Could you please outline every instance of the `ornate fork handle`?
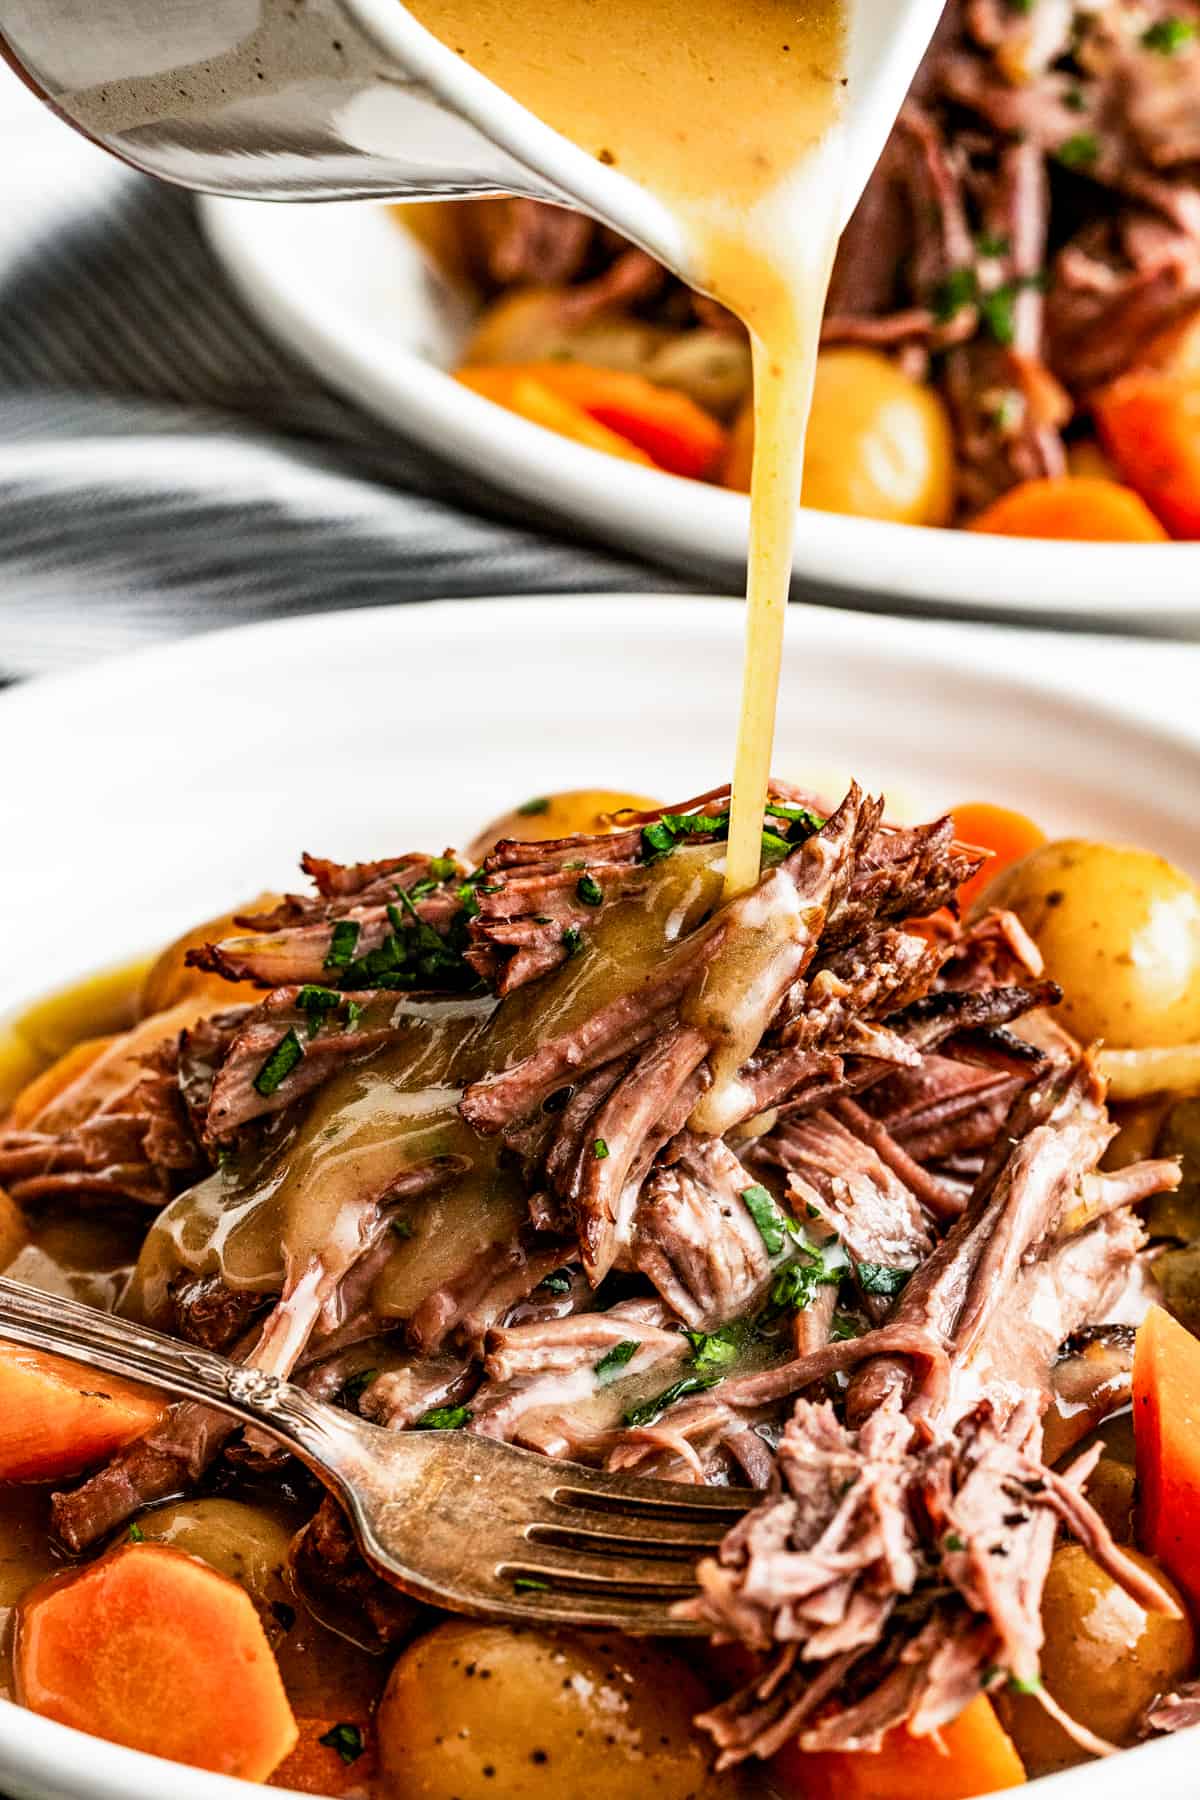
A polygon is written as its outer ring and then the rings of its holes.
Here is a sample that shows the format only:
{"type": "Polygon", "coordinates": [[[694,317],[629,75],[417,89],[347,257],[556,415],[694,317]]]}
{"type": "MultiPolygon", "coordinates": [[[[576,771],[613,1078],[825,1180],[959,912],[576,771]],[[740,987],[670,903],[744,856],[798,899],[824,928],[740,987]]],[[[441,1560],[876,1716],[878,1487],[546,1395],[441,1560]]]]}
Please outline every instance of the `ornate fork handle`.
{"type": "Polygon", "coordinates": [[[335,1458],[350,1423],[294,1385],[263,1371],[233,1364],[221,1356],[76,1302],[0,1277],[0,1338],[70,1358],[74,1354],[87,1365],[209,1405],[266,1430],[307,1460],[326,1464],[335,1458]]]}

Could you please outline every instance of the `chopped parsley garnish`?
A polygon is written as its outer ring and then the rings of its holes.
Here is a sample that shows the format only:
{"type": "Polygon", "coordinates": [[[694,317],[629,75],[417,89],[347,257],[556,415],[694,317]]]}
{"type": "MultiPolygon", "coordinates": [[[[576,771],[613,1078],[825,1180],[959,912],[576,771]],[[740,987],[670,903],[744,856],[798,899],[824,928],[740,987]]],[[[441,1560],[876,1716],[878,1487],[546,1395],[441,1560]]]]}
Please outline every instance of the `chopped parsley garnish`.
{"type": "Polygon", "coordinates": [[[357,1027],[365,1009],[364,1004],[350,999],[347,1003],[347,1012],[345,1030],[349,1032],[354,1031],[357,1027]]]}
{"type": "Polygon", "coordinates": [[[514,1591],[549,1591],[549,1583],[540,1579],[529,1577],[518,1577],[513,1580],[512,1584],[514,1591]]]}
{"type": "Polygon", "coordinates": [[[465,883],[457,892],[464,909],[456,915],[445,938],[420,917],[411,894],[399,886],[395,890],[395,901],[386,908],[392,931],[375,948],[338,966],[343,968],[343,985],[348,988],[377,987],[388,989],[408,989],[426,987],[459,990],[476,986],[477,978],[463,957],[466,919],[479,909],[472,887],[465,883]]]}
{"type": "Polygon", "coordinates": [[[341,1399],[348,1404],[356,1404],[366,1390],[380,1374],[377,1368],[368,1368],[349,1378],[343,1385],[341,1391],[341,1399]]]}
{"type": "Polygon", "coordinates": [[[1172,56],[1195,41],[1198,26],[1192,21],[1173,15],[1153,22],[1142,32],[1141,43],[1146,48],[1166,56],[1172,56]]]}
{"type": "Polygon", "coordinates": [[[538,1288],[553,1294],[560,1295],[569,1293],[571,1288],[571,1271],[567,1268],[561,1268],[548,1275],[538,1284],[538,1288]]]}
{"type": "Polygon", "coordinates": [[[542,815],[548,811],[551,803],[548,796],[538,796],[528,800],[516,809],[518,816],[526,817],[542,815]]]}
{"type": "Polygon", "coordinates": [[[767,1189],[758,1183],[741,1192],[741,1198],[751,1215],[769,1254],[778,1254],[783,1248],[788,1232],[788,1222],[767,1189]]]}
{"type": "Polygon", "coordinates": [[[452,1430],[461,1428],[469,1422],[472,1416],[471,1410],[464,1405],[454,1407],[435,1407],[423,1413],[416,1422],[416,1429],[452,1430]]]}
{"type": "MultiPolygon", "coordinates": [[[[730,814],[727,810],[717,814],[664,814],[656,821],[643,828],[641,853],[643,862],[652,863],[671,853],[681,839],[698,835],[718,842],[728,837],[730,814]]],[[[785,853],[821,829],[825,821],[809,808],[782,804],[769,800],[764,809],[769,818],[786,823],[786,834],[765,828],[763,832],[763,850],[769,860],[785,853]],[[795,825],[802,829],[793,833],[795,825]]]]}
{"type": "Polygon", "coordinates": [[[641,1346],[640,1340],[624,1340],[616,1344],[605,1353],[594,1366],[594,1371],[601,1385],[606,1385],[617,1377],[622,1369],[631,1361],[641,1346]]]}
{"type": "Polygon", "coordinates": [[[602,1160],[607,1159],[610,1153],[606,1141],[602,1138],[598,1138],[594,1140],[592,1149],[594,1158],[598,1160],[602,1160]]]}
{"type": "Polygon", "coordinates": [[[329,948],[324,963],[325,968],[348,968],[353,960],[360,933],[360,924],[355,920],[339,920],[333,926],[329,948]]]}
{"type": "Polygon", "coordinates": [[[445,882],[455,875],[457,871],[456,861],[450,856],[430,858],[430,872],[437,882],[445,882]]]}
{"type": "Polygon", "coordinates": [[[996,343],[1002,347],[1011,347],[1015,339],[1017,297],[1023,289],[1044,286],[1045,276],[1036,275],[1016,278],[989,292],[980,295],[978,304],[983,323],[996,343]]]}
{"type": "Polygon", "coordinates": [[[598,882],[589,874],[583,874],[576,884],[576,893],[581,903],[589,907],[597,908],[603,905],[604,899],[603,891],[598,882]]]}
{"type": "Polygon", "coordinates": [[[1036,1694],[1042,1690],[1043,1684],[1040,1677],[1021,1678],[1014,1675],[1010,1675],[1008,1684],[1011,1690],[1019,1694],[1028,1695],[1036,1694]]]}
{"type": "Polygon", "coordinates": [[[576,926],[568,926],[561,935],[561,943],[570,959],[580,954],[584,946],[584,942],[582,934],[576,926]]]}
{"type": "Polygon", "coordinates": [[[836,1239],[822,1246],[812,1244],[801,1231],[790,1225],[791,1235],[797,1240],[797,1258],[783,1267],[776,1276],[771,1292],[771,1301],[777,1307],[800,1311],[811,1305],[821,1285],[839,1285],[849,1265],[843,1246],[836,1239]]]}
{"type": "Polygon", "coordinates": [[[954,1553],[961,1552],[966,1549],[966,1542],[957,1532],[949,1531],[942,1537],[942,1549],[947,1552],[954,1553]]]}
{"type": "Polygon", "coordinates": [[[399,1216],[391,1221],[391,1230],[396,1237],[405,1241],[413,1238],[416,1233],[416,1228],[412,1219],[406,1216],[399,1216]]]}
{"type": "Polygon", "coordinates": [[[1081,132],[1071,136],[1059,145],[1055,154],[1058,161],[1065,167],[1072,169],[1086,169],[1095,164],[1099,155],[1099,141],[1093,132],[1081,132]]]}
{"type": "Polygon", "coordinates": [[[127,1536],[129,1543],[139,1544],[145,1542],[145,1535],[140,1525],[135,1521],[128,1526],[127,1536]]]}
{"type": "Polygon", "coordinates": [[[306,984],[300,988],[297,998],[297,1004],[307,1017],[307,1035],[310,1040],[315,1037],[325,1022],[327,1015],[342,1003],[343,996],[334,990],[311,984],[306,984]]]}
{"type": "Polygon", "coordinates": [[[304,1052],[295,1030],[290,1030],[281,1038],[263,1064],[253,1082],[254,1089],[263,1097],[269,1097],[275,1094],[285,1079],[303,1058],[304,1052]]]}
{"type": "Polygon", "coordinates": [[[667,1409],[686,1396],[702,1392],[718,1384],[723,1378],[719,1373],[705,1374],[696,1373],[682,1376],[658,1395],[626,1411],[623,1416],[625,1425],[634,1428],[652,1425],[667,1409]]]}
{"type": "Polygon", "coordinates": [[[849,1315],[835,1312],[831,1325],[831,1340],[835,1342],[851,1340],[862,1336],[865,1328],[859,1321],[849,1315]]]}
{"type": "Polygon", "coordinates": [[[725,1369],[736,1360],[748,1334],[748,1321],[733,1321],[711,1333],[689,1330],[686,1334],[692,1346],[694,1367],[701,1370],[725,1369]]]}
{"type": "Polygon", "coordinates": [[[319,1738],[319,1743],[336,1751],[342,1762],[348,1766],[353,1763],[363,1754],[364,1746],[360,1727],[352,1723],[342,1722],[335,1725],[326,1733],[319,1738]]]}
{"type": "Polygon", "coordinates": [[[1011,255],[1011,240],[1006,235],[983,232],[976,237],[976,247],[979,255],[986,259],[998,259],[1011,255]]]}
{"type": "Polygon", "coordinates": [[[962,267],[950,272],[934,291],[932,306],[936,324],[947,324],[964,308],[975,303],[978,297],[978,285],[974,270],[969,267],[962,267]]]}
{"type": "Polygon", "coordinates": [[[900,1293],[910,1278],[913,1271],[870,1262],[860,1262],[854,1265],[856,1277],[863,1293],[891,1298],[900,1293]]]}

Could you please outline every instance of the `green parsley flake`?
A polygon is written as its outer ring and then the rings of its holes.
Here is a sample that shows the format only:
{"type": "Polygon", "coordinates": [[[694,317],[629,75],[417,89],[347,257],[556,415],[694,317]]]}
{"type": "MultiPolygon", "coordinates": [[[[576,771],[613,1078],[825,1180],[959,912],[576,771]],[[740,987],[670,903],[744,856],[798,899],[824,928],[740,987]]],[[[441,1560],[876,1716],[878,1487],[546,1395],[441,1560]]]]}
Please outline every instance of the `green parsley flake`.
{"type": "Polygon", "coordinates": [[[530,1577],[518,1577],[513,1580],[512,1584],[514,1591],[549,1591],[550,1584],[543,1580],[530,1577]]]}
{"type": "Polygon", "coordinates": [[[935,322],[939,324],[947,324],[965,307],[975,304],[978,298],[978,284],[974,270],[969,267],[962,267],[952,271],[935,289],[932,304],[935,322]]]}
{"type": "Polygon", "coordinates": [[[603,890],[594,878],[589,874],[583,874],[576,884],[576,893],[581,903],[589,907],[597,908],[603,905],[604,899],[603,890]]]}
{"type": "Polygon", "coordinates": [[[455,1407],[435,1407],[425,1412],[416,1422],[416,1429],[450,1430],[463,1428],[472,1418],[471,1410],[464,1405],[455,1407]]]}
{"type": "Polygon", "coordinates": [[[682,1398],[705,1391],[717,1385],[723,1378],[719,1373],[703,1374],[697,1373],[683,1376],[656,1396],[626,1411],[623,1416],[625,1425],[631,1428],[645,1427],[654,1424],[666,1410],[682,1398]]]}
{"type": "Polygon", "coordinates": [[[398,1238],[406,1241],[411,1239],[415,1236],[416,1230],[413,1220],[406,1216],[400,1216],[392,1220],[391,1225],[392,1233],[398,1238]]]}
{"type": "Polygon", "coordinates": [[[1066,168],[1087,170],[1096,163],[1099,155],[1099,141],[1093,132],[1082,132],[1073,135],[1060,144],[1055,154],[1058,161],[1066,168]]]}
{"type": "Polygon", "coordinates": [[[849,1315],[840,1312],[834,1314],[830,1332],[831,1340],[835,1342],[852,1340],[863,1335],[865,1327],[857,1320],[849,1315]]]}
{"type": "Polygon", "coordinates": [[[366,1390],[378,1376],[380,1372],[377,1368],[368,1368],[349,1378],[342,1386],[341,1397],[346,1404],[356,1404],[366,1390]]]}
{"type": "Polygon", "coordinates": [[[947,1552],[954,1553],[965,1551],[967,1542],[957,1532],[949,1531],[942,1537],[942,1549],[947,1552]]]}
{"type": "Polygon", "coordinates": [[[561,935],[561,943],[566,952],[569,960],[582,953],[584,942],[582,934],[576,926],[568,926],[561,935]]]}
{"type": "Polygon", "coordinates": [[[688,1330],[686,1334],[692,1346],[694,1367],[703,1370],[723,1369],[736,1361],[747,1335],[748,1321],[734,1321],[711,1333],[688,1330]]]}
{"type": "Polygon", "coordinates": [[[545,1277],[538,1285],[539,1289],[557,1295],[563,1295],[569,1293],[571,1289],[571,1272],[566,1267],[553,1272],[545,1277]]]}
{"type": "Polygon", "coordinates": [[[297,998],[297,1004],[307,1017],[307,1036],[309,1040],[315,1037],[325,1022],[327,1015],[342,1003],[343,996],[334,990],[311,984],[306,984],[300,988],[297,998]]]}
{"type": "Polygon", "coordinates": [[[354,1000],[349,1000],[347,1004],[347,1013],[345,1030],[352,1033],[357,1027],[365,1010],[364,1004],[354,1000]]]}
{"type": "Polygon", "coordinates": [[[528,800],[516,809],[518,816],[527,817],[536,816],[544,814],[549,810],[551,802],[548,796],[538,796],[528,800]]]}
{"type": "Polygon", "coordinates": [[[457,865],[454,858],[447,856],[430,858],[430,872],[437,882],[445,882],[455,875],[457,871],[457,865]]]}
{"type": "Polygon", "coordinates": [[[796,1260],[788,1263],[777,1274],[771,1293],[771,1301],[776,1307],[800,1311],[811,1305],[821,1285],[839,1285],[849,1266],[849,1260],[842,1245],[835,1239],[824,1245],[814,1245],[800,1229],[791,1226],[791,1233],[798,1247],[796,1260]]]}
{"type": "Polygon", "coordinates": [[[1011,255],[1011,240],[1006,235],[981,232],[976,239],[976,247],[979,255],[986,259],[999,259],[1011,255]]]}
{"type": "Polygon", "coordinates": [[[1194,42],[1197,34],[1197,25],[1192,21],[1173,15],[1156,21],[1146,28],[1141,37],[1141,42],[1144,47],[1165,56],[1173,56],[1194,42]]]}
{"type": "Polygon", "coordinates": [[[751,1215],[769,1254],[778,1254],[783,1248],[787,1234],[787,1221],[767,1189],[758,1183],[742,1191],[740,1196],[751,1215]]]}
{"type": "Polygon", "coordinates": [[[329,948],[324,963],[325,968],[347,968],[353,960],[360,933],[360,924],[355,920],[339,920],[333,926],[329,948]]]}
{"type": "Polygon", "coordinates": [[[900,1293],[910,1278],[913,1271],[869,1262],[860,1262],[855,1265],[855,1272],[859,1285],[864,1293],[877,1296],[892,1297],[900,1293]]]}
{"type": "Polygon", "coordinates": [[[130,1543],[137,1544],[142,1544],[145,1540],[145,1534],[138,1522],[134,1522],[129,1525],[127,1533],[127,1538],[130,1543]]]}
{"type": "Polygon", "coordinates": [[[606,1141],[602,1138],[596,1138],[593,1144],[593,1155],[595,1159],[600,1160],[607,1159],[610,1153],[606,1141]]]}
{"type": "Polygon", "coordinates": [[[291,1028],[278,1042],[263,1064],[253,1082],[254,1089],[263,1097],[273,1096],[286,1078],[304,1057],[304,1051],[295,1030],[291,1028]]]}
{"type": "Polygon", "coordinates": [[[1025,1695],[1031,1695],[1039,1693],[1042,1689],[1043,1685],[1041,1678],[1037,1676],[1026,1678],[1022,1678],[1012,1675],[1009,1679],[1008,1685],[1013,1692],[1025,1695]]]}
{"type": "Polygon", "coordinates": [[[624,1340],[616,1344],[606,1352],[594,1366],[594,1371],[601,1385],[606,1385],[615,1379],[636,1354],[641,1346],[640,1340],[624,1340]]]}
{"type": "Polygon", "coordinates": [[[364,1746],[361,1729],[357,1724],[343,1722],[334,1725],[330,1730],[319,1738],[319,1743],[336,1751],[343,1763],[348,1766],[353,1763],[363,1754],[364,1746]]]}

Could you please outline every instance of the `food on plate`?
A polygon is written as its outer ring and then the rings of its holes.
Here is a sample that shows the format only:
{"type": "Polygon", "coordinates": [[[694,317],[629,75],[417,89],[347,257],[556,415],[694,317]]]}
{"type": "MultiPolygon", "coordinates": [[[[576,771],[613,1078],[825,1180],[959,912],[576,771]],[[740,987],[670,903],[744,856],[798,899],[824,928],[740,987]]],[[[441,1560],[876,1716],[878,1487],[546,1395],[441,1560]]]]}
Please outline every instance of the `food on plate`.
{"type": "Polygon", "coordinates": [[[855,784],[836,802],[772,781],[755,885],[727,900],[728,789],[670,805],[605,788],[530,796],[478,833],[472,848],[346,864],[305,856],[311,891],[272,897],[185,934],[141,985],[146,1014],[80,1056],[57,1042],[0,1123],[10,1271],[282,1377],[385,1428],[469,1432],[610,1469],[758,1489],[756,1504],[701,1566],[685,1614],[711,1648],[441,1618],[371,1572],[337,1503],[294,1461],[192,1401],[169,1406],[54,1357],[0,1347],[0,1602],[17,1610],[0,1686],[34,1710],[122,1743],[298,1791],[394,1800],[640,1795],[971,1799],[1192,1721],[1197,1707],[1195,1541],[1200,1513],[1198,1302],[1186,1259],[1200,1254],[1200,1076],[1189,1005],[1193,883],[1149,851],[1045,839],[1034,820],[990,801],[901,827],[855,784]],[[1137,1054],[1161,1082],[1108,1110],[1102,1057],[1137,1054]]]}
{"type": "MultiPolygon", "coordinates": [[[[955,519],[966,524],[1025,483],[1063,480],[1098,432],[1127,493],[1063,491],[1059,507],[1026,512],[1022,530],[1036,536],[1151,539],[1137,495],[1170,537],[1200,536],[1200,135],[1200,5],[1194,0],[1131,6],[1115,0],[1008,6],[1001,0],[952,0],[877,170],[843,238],[824,315],[822,367],[852,399],[855,428],[845,441],[816,425],[806,467],[806,498],[816,508],[942,524],[954,495],[955,519]],[[901,483],[871,474],[870,455],[889,436],[870,416],[879,399],[881,361],[897,387],[912,382],[937,404],[907,408],[901,483]],[[928,431],[939,479],[915,499],[909,460],[928,431]],[[953,483],[944,479],[940,440],[953,433],[953,483]]],[[[439,253],[478,293],[482,311],[462,358],[474,381],[482,369],[549,362],[585,365],[594,392],[603,368],[685,395],[721,426],[735,429],[751,388],[750,358],[743,328],[719,305],[690,291],[643,252],[580,215],[518,198],[439,209],[439,253]]],[[[706,477],[748,486],[747,427],[721,471],[706,477]]]]}
{"type": "Polygon", "coordinates": [[[1168,534],[1135,490],[1105,478],[1070,474],[1019,483],[969,522],[971,531],[1002,536],[1085,541],[1165,542],[1168,534]]]}

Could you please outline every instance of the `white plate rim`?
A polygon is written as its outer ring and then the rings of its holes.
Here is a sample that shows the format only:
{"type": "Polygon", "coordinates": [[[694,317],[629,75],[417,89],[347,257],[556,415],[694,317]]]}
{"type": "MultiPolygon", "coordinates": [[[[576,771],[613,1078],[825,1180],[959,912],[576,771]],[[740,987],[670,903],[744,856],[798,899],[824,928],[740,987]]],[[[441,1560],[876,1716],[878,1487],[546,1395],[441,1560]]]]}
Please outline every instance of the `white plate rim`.
{"type": "MultiPolygon", "coordinates": [[[[322,243],[332,232],[340,255],[385,259],[399,229],[382,205],[358,202],[267,207],[237,199],[202,197],[198,212],[210,244],[242,300],[262,325],[334,389],[412,441],[426,445],[500,489],[582,523],[606,540],[737,587],[742,580],[749,515],[745,496],[620,461],[556,436],[464,389],[449,374],[349,310],[327,303],[318,280],[297,278],[317,266],[322,243]],[[296,231],[312,234],[312,261],[297,249],[296,231]]],[[[1099,621],[1114,629],[1183,633],[1200,623],[1200,544],[1094,544],[1003,538],[805,512],[793,562],[799,596],[869,609],[1079,625],[1099,621]]],[[[398,292],[406,261],[394,251],[398,292]]]]}
{"type": "MultiPolygon", "coordinates": [[[[564,608],[562,595],[444,601],[403,608],[383,606],[257,622],[141,650],[94,667],[48,676],[0,694],[0,749],[10,734],[19,741],[32,725],[68,718],[77,699],[101,692],[118,707],[123,693],[186,673],[197,684],[227,665],[232,652],[243,662],[264,654],[284,633],[311,649],[332,629],[362,633],[364,644],[381,632],[392,650],[433,630],[465,639],[476,633],[481,613],[498,632],[542,626],[553,612],[566,644],[583,642],[601,624],[611,631],[613,609],[619,609],[624,638],[652,635],[690,615],[733,647],[740,641],[741,608],[705,596],[595,594],[564,608]]],[[[1152,704],[1097,702],[1061,679],[971,667],[967,633],[955,633],[959,649],[947,648],[945,629],[898,619],[868,619],[852,613],[796,608],[792,618],[805,621],[820,648],[894,660],[899,674],[918,665],[936,677],[968,674],[980,691],[1001,699],[1024,693],[1032,705],[1052,707],[1081,729],[1117,729],[1132,745],[1178,757],[1200,773],[1200,734],[1155,722],[1152,704]]],[[[107,1743],[0,1700],[0,1774],[24,1800],[159,1800],[166,1784],[182,1800],[232,1800],[251,1791],[251,1785],[107,1743]]],[[[1131,1772],[1159,1779],[1164,1800],[1182,1800],[1191,1790],[1191,1745],[1181,1737],[1141,1746],[1112,1761],[1046,1778],[1038,1786],[1052,1800],[1119,1800],[1131,1772]]]]}

